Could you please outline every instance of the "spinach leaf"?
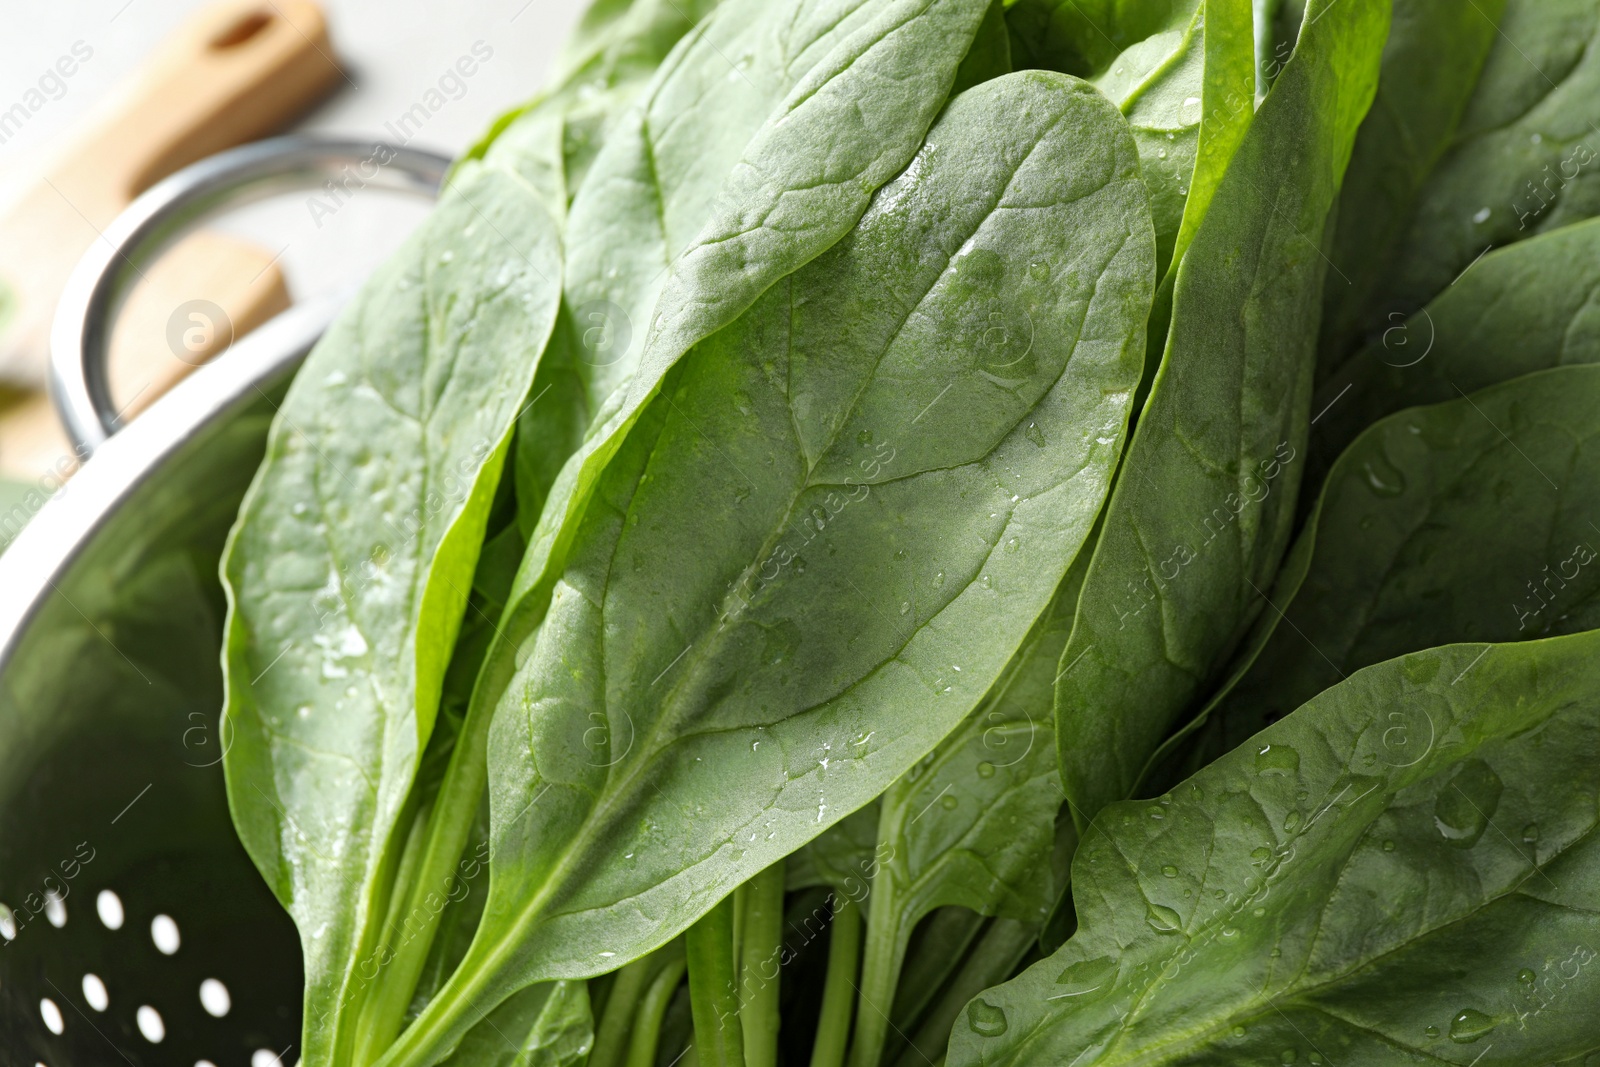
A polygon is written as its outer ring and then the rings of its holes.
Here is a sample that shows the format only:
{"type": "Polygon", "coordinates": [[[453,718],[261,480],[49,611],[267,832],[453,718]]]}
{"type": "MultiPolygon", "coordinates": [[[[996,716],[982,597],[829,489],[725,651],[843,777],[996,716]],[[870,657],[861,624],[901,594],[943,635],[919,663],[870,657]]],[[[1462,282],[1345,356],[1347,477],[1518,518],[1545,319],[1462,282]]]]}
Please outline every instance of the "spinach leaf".
{"type": "MultiPolygon", "coordinates": [[[[613,131],[573,204],[566,299],[579,331],[599,328],[608,346],[578,372],[592,414],[582,444],[554,478],[513,595],[516,605],[536,589],[527,613],[537,618],[566,556],[575,526],[602,470],[668,370],[689,348],[733,320],[773,283],[833,244],[855,224],[874,191],[907,164],[942,105],[988,5],[977,0],[795,0],[795,7],[770,8],[757,0],[734,0],[718,9],[662,68],[644,102],[613,131]],[[624,328],[634,337],[631,345],[604,331],[624,328]],[[741,92],[716,91],[736,74],[741,92]],[[826,154],[807,150],[819,142],[830,145],[826,154]],[[728,54],[744,58],[730,73],[728,54]]],[[[530,630],[512,625],[516,642],[530,630]]]]}
{"type": "Polygon", "coordinates": [[[1259,659],[1218,709],[1214,743],[1226,749],[1360,667],[1424,648],[1462,641],[1513,642],[1600,628],[1600,500],[1600,457],[1588,444],[1600,422],[1600,366],[1579,366],[1539,372],[1444,404],[1399,413],[1365,432],[1335,465],[1304,538],[1311,544],[1310,566],[1259,659]]]}
{"type": "Polygon", "coordinates": [[[1415,315],[1394,324],[1353,358],[1319,391],[1313,407],[1320,413],[1312,434],[1312,470],[1320,474],[1367,425],[1405,407],[1449,400],[1523,374],[1562,365],[1600,363],[1600,219],[1573,224],[1490,253],[1415,315]]]}
{"type": "Polygon", "coordinates": [[[590,5],[564,47],[546,88],[529,102],[503,113],[457,163],[489,157],[521,174],[536,187],[557,219],[564,221],[570,199],[599,150],[613,121],[636,97],[677,42],[716,6],[717,0],[600,0],[590,5]]]}
{"type": "Polygon", "coordinates": [[[1307,426],[1314,343],[1305,324],[1315,323],[1326,263],[1318,245],[1359,121],[1372,94],[1388,13],[1387,0],[1338,0],[1311,4],[1297,50],[1253,120],[1178,271],[1167,350],[1117,481],[1083,589],[1071,638],[1061,658],[1055,710],[1063,780],[1080,831],[1100,806],[1128,796],[1149,756],[1232,653],[1261,607],[1260,588],[1270,583],[1289,538],[1307,426]]]}
{"type": "Polygon", "coordinates": [[[357,1040],[355,1019],[371,990],[392,876],[411,822],[407,809],[413,778],[429,737],[517,409],[555,316],[561,277],[555,226],[527,185],[500,169],[476,163],[457,174],[435,212],[369,284],[308,358],[274,423],[265,459],[240,512],[222,568],[230,605],[226,643],[226,721],[233,740],[225,761],[230,804],[245,847],[300,929],[306,969],[306,1060],[326,1063],[348,1057],[357,1040]]]}
{"type": "MultiPolygon", "coordinates": [[[[1377,257],[1381,264],[1358,328],[1378,332],[1425,305],[1490,247],[1499,248],[1600,212],[1600,181],[1596,180],[1600,146],[1600,48],[1600,10],[1584,0],[1508,0],[1473,95],[1450,146],[1418,193],[1393,249],[1357,248],[1350,254],[1377,257]]],[[[1322,356],[1322,371],[1329,374],[1349,352],[1333,346],[1322,356]]],[[[1466,11],[1490,22],[1493,8],[1474,2],[1466,11]]]]}
{"type": "Polygon", "coordinates": [[[1156,801],[1120,803],[1097,817],[1073,865],[1080,931],[1061,951],[972,1001],[952,1034],[951,1067],[1016,1063],[1132,1064],[1309,1063],[1380,1065],[1427,1062],[1492,1065],[1577,1064],[1600,1045],[1600,1019],[1580,1007],[1600,992],[1595,872],[1600,859],[1594,768],[1600,756],[1600,635],[1594,632],[1514,645],[1454,645],[1363,669],[1156,801]]]}
{"type": "Polygon", "coordinates": [[[1063,890],[1064,873],[1052,870],[1055,816],[1063,803],[1051,719],[1054,676],[1070,630],[1078,584],[1067,581],[979,706],[936,748],[883,794],[877,838],[879,862],[868,903],[866,941],[850,1067],[875,1067],[884,1048],[907,946],[918,923],[936,908],[955,905],[987,916],[1004,916],[1038,928],[1063,890]]]}
{"type": "Polygon", "coordinates": [[[1169,264],[1181,259],[1253,114],[1253,30],[1249,0],[1189,0],[1129,3],[1124,0],[1022,0],[1007,13],[1022,50],[1034,65],[1083,76],[1103,91],[1128,117],[1140,151],[1142,172],[1149,188],[1158,244],[1158,268],[1165,275],[1169,264]]]}
{"type": "Polygon", "coordinates": [[[36,510],[41,507],[47,495],[42,488],[0,478],[0,552],[21,531],[36,510]]]}
{"type": "Polygon", "coordinates": [[[476,942],[453,979],[389,1053],[387,1064],[420,1063],[450,1043],[467,1017],[530,981],[602,973],[668,940],[743,882],[877,795],[961,721],[987,690],[1046,606],[1102,505],[1137,380],[1153,277],[1153,238],[1135,150],[1123,118],[1091,87],[1060,75],[1032,72],[988,81],[952,101],[904,174],[884,188],[847,239],[772,290],[676,369],[606,472],[535,643],[494,723],[490,746],[495,844],[490,902],[476,942]]]}
{"type": "MultiPolygon", "coordinates": [[[[640,348],[609,335],[603,348],[593,343],[594,315],[610,330],[612,313],[640,324],[665,284],[663,300],[686,302],[681,349],[650,348],[662,358],[645,377],[647,393],[700,329],[709,334],[743,307],[714,305],[743,290],[746,303],[778,277],[836,240],[858,217],[872,191],[910,158],[942,101],[985,7],[974,0],[857,0],[767,8],[742,0],[719,9],[668,57],[638,105],[612,129],[570,211],[565,310],[544,361],[547,371],[524,411],[547,404],[523,434],[549,461],[568,456],[549,486],[542,482],[555,463],[519,469],[518,494],[542,510],[464,724],[462,740],[429,827],[416,889],[438,879],[459,855],[486,775],[485,741],[492,716],[543,612],[554,580],[594,480],[645,401],[631,386],[640,348]],[[735,74],[751,89],[759,78],[765,89],[735,96],[740,108],[732,111],[719,87],[735,74]],[[824,157],[805,150],[825,137],[834,148],[824,157]],[[699,241],[677,256],[677,243],[698,231],[699,241]],[[741,56],[753,70],[744,73],[728,56],[741,56]]],[[[392,970],[397,1005],[418,958],[392,970]]]]}
{"type": "Polygon", "coordinates": [[[1481,0],[1470,5],[1447,0],[1396,0],[1391,30],[1384,51],[1375,101],[1358,135],[1340,199],[1342,207],[1328,255],[1340,269],[1327,277],[1319,356],[1325,372],[1348,355],[1352,341],[1372,326],[1372,302],[1387,296],[1381,288],[1424,189],[1445,151],[1451,146],[1498,31],[1507,0],[1481,0]]]}
{"type": "Polygon", "coordinates": [[[562,981],[531,986],[514,995],[490,1013],[462,1039],[454,1052],[441,1063],[441,1067],[573,1067],[585,1063],[593,1044],[593,1024],[585,982],[562,981]]]}

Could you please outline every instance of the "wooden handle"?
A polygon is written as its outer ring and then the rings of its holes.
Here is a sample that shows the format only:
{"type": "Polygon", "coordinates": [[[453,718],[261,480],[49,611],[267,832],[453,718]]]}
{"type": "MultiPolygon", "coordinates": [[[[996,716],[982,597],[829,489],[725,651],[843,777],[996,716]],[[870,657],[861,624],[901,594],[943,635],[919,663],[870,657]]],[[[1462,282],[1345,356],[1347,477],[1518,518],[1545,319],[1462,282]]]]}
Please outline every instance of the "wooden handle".
{"type": "Polygon", "coordinates": [[[282,128],[318,101],[343,74],[334,57],[323,12],[313,0],[227,0],[202,9],[169,38],[129,85],[117,92],[115,106],[51,168],[50,180],[96,227],[108,222],[145,188],[181,167],[216,152],[261,137],[282,128]]]}

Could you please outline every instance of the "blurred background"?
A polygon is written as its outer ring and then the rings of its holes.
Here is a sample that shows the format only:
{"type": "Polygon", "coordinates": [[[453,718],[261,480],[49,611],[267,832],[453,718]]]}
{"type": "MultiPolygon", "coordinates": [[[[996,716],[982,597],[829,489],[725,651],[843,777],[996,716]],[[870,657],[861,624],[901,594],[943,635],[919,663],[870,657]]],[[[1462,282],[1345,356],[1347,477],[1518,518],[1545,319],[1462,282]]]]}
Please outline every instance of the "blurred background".
{"type": "MultiPolygon", "coordinates": [[[[44,338],[53,301],[71,266],[121,207],[154,181],[196,157],[275,133],[307,131],[408,145],[456,155],[480,135],[497,115],[533,95],[583,7],[578,0],[73,0],[12,6],[0,45],[0,513],[70,470],[72,459],[42,390],[44,338]]],[[[299,193],[233,210],[174,251],[130,299],[112,344],[115,398],[131,419],[177,378],[295,298],[350,286],[390,253],[429,208],[420,199],[365,189],[355,195],[299,193]]]]}

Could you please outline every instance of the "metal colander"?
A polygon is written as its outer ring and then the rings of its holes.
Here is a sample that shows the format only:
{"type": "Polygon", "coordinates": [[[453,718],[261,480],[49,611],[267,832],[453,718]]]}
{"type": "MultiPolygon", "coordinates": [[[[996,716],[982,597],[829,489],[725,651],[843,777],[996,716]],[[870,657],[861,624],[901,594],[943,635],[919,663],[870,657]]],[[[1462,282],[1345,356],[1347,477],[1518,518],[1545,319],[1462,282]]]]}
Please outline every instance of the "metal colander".
{"type": "Polygon", "coordinates": [[[58,408],[86,463],[64,488],[48,478],[7,522],[38,508],[0,563],[0,1067],[173,1064],[185,1067],[272,1067],[297,1060],[302,976],[297,933],[238,843],[227,808],[222,771],[220,640],[225,604],[216,571],[225,536],[259,459],[272,413],[286,383],[342,300],[299,305],[258,329],[181,383],[123,430],[117,423],[103,361],[112,316],[143,265],[193,223],[242,199],[335,180],[433,195],[450,161],[432,153],[360,142],[286,138],[238,148],[180,171],[139,198],[81,261],[63,297],[52,336],[53,385],[58,408]]]}

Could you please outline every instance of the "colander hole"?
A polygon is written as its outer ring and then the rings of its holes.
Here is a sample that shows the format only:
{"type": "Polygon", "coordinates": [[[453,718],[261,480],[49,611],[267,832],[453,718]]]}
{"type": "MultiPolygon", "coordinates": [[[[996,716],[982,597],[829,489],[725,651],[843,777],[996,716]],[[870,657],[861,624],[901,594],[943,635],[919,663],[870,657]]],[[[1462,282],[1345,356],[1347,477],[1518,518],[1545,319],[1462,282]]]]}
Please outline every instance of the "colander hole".
{"type": "Polygon", "coordinates": [[[82,980],[82,987],[85,999],[92,1009],[98,1012],[103,1012],[107,1009],[109,1002],[108,992],[103,980],[93,973],[86,973],[82,980]]]}
{"type": "Polygon", "coordinates": [[[283,1067],[282,1062],[277,1054],[266,1048],[259,1048],[251,1055],[251,1067],[283,1067]]]}
{"type": "Polygon", "coordinates": [[[64,1019],[58,1006],[50,998],[45,998],[40,1001],[40,1015],[46,1027],[53,1034],[59,1036],[64,1033],[64,1019]]]}
{"type": "Polygon", "coordinates": [[[151,935],[156,948],[163,954],[171,956],[177,952],[181,942],[179,930],[175,920],[165,914],[160,914],[153,919],[151,925],[151,935]]]}
{"type": "Polygon", "coordinates": [[[156,1009],[148,1005],[142,1005],[136,1011],[136,1023],[142,1035],[152,1044],[158,1044],[163,1041],[166,1033],[163,1019],[156,1009]]]}
{"type": "Polygon", "coordinates": [[[8,906],[0,903],[0,936],[8,942],[14,939],[16,935],[16,928],[14,916],[8,906]]]}
{"type": "Polygon", "coordinates": [[[217,1019],[227,1015],[231,1008],[231,999],[228,989],[221,981],[213,978],[207,978],[200,984],[199,995],[201,1003],[206,1012],[217,1019]]]}
{"type": "Polygon", "coordinates": [[[63,898],[53,893],[48,893],[44,912],[48,922],[57,929],[63,928],[67,920],[67,913],[63,898]]]}
{"type": "Polygon", "coordinates": [[[106,928],[114,931],[120,929],[124,922],[124,908],[118,895],[110,890],[102,890],[98,895],[96,901],[96,907],[99,917],[106,928]]]}

